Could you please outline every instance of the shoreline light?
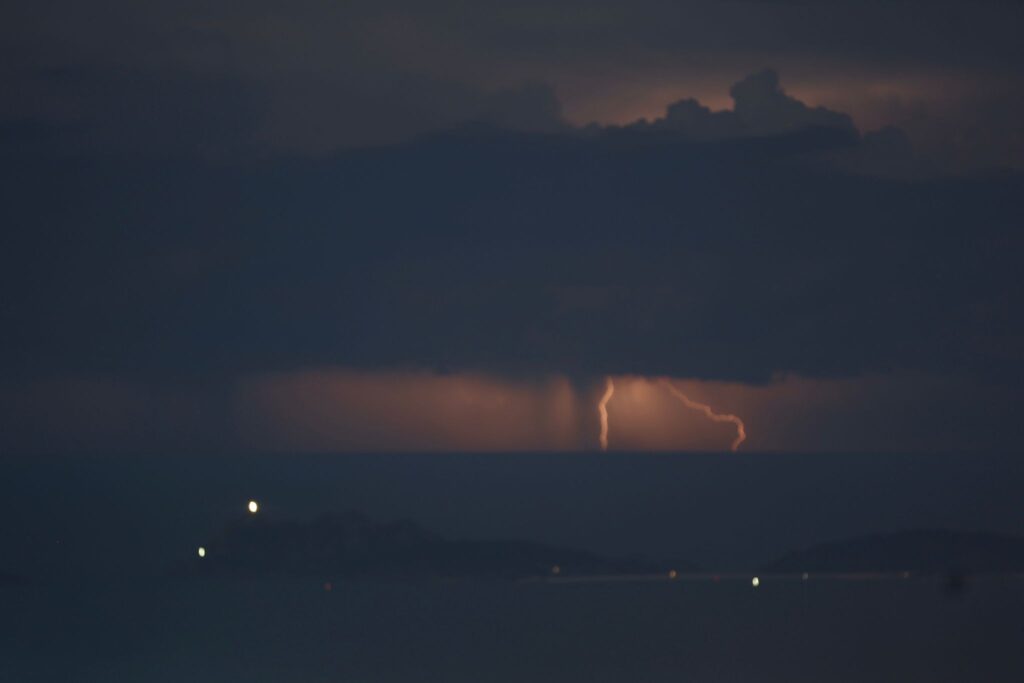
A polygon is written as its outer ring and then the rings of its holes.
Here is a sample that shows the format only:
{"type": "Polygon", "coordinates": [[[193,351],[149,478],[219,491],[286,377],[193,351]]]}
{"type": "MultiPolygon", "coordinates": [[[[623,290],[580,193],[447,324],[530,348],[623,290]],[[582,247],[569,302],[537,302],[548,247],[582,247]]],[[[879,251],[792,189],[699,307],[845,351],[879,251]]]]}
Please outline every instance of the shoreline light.
{"type": "Polygon", "coordinates": [[[250,500],[247,507],[249,512],[253,514],[257,513],[259,506],[256,500],[250,500]]]}

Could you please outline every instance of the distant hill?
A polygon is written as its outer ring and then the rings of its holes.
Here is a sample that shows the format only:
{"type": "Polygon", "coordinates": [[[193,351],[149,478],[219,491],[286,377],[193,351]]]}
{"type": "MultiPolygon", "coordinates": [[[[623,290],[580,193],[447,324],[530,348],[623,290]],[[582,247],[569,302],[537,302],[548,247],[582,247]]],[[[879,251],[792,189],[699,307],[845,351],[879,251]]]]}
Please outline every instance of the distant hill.
{"type": "Polygon", "coordinates": [[[992,534],[931,530],[919,530],[891,534],[868,536],[812,546],[807,549],[791,553],[763,568],[767,572],[888,572],[911,571],[922,573],[957,573],[962,574],[1012,572],[1024,571],[1024,538],[992,534]]]}
{"type": "Polygon", "coordinates": [[[659,571],[651,565],[640,561],[608,559],[586,552],[524,541],[450,541],[409,521],[384,524],[376,523],[359,513],[350,511],[340,514],[324,515],[310,522],[277,521],[260,514],[237,520],[204,545],[205,557],[195,557],[195,572],[206,575],[250,576],[387,577],[492,577],[509,578],[646,573],[659,571]]]}

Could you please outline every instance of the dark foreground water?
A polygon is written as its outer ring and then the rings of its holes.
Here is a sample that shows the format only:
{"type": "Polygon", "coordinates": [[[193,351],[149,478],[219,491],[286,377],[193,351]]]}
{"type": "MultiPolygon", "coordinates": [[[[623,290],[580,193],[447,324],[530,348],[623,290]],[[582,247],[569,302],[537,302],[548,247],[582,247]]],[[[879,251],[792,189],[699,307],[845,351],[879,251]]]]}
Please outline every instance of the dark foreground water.
{"type": "Polygon", "coordinates": [[[287,682],[436,681],[440,682],[637,681],[965,681],[1024,681],[1024,582],[1009,580],[978,581],[958,596],[948,597],[936,581],[923,580],[858,583],[765,581],[755,590],[746,582],[700,583],[680,582],[583,584],[463,582],[389,583],[375,582],[335,583],[329,593],[317,582],[260,582],[178,581],[56,589],[7,589],[0,593],[4,611],[0,633],[0,681],[287,682]]]}
{"type": "Polygon", "coordinates": [[[1024,581],[1008,577],[971,580],[962,591],[948,592],[944,578],[885,581],[771,580],[750,586],[756,567],[806,545],[864,534],[940,528],[1024,535],[1024,471],[1016,454],[919,456],[647,455],[607,455],[178,457],[0,458],[0,571],[26,576],[27,585],[0,585],[0,683],[120,681],[215,682],[558,682],[735,681],[739,682],[1024,681],[1024,581]],[[172,578],[175,569],[194,559],[198,545],[244,511],[248,498],[261,500],[261,514],[303,520],[327,511],[354,508],[380,520],[409,518],[450,538],[522,538],[609,554],[637,553],[662,561],[744,574],[734,581],[559,583],[336,581],[328,593],[320,581],[233,581],[172,578]]]}

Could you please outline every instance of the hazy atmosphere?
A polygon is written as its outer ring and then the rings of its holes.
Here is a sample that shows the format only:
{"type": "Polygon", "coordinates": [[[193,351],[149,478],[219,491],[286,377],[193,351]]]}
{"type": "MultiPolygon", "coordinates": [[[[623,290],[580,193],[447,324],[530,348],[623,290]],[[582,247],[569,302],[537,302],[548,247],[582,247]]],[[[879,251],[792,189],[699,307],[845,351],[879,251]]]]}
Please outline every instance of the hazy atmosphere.
{"type": "Polygon", "coordinates": [[[0,34],[0,542],[0,666],[2,681],[671,681],[1019,681],[1024,673],[1024,512],[1021,508],[1024,377],[1024,3],[1014,0],[669,0],[208,3],[53,0],[4,9],[0,34]]]}

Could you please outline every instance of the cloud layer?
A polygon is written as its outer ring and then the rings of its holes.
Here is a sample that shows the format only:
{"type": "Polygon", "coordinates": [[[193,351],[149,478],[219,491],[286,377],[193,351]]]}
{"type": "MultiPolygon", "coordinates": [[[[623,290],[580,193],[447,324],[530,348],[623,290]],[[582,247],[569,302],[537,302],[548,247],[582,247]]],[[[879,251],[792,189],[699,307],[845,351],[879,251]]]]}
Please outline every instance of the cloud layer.
{"type": "MultiPolygon", "coordinates": [[[[230,386],[270,373],[300,373],[329,367],[367,373],[408,370],[479,377],[566,378],[584,404],[602,375],[670,376],[759,385],[785,374],[817,379],[898,376],[961,377],[972,387],[1016,387],[1024,377],[1022,289],[1018,268],[1024,177],[1013,172],[950,176],[921,175],[905,137],[895,128],[862,136],[845,114],[807,105],[784,91],[774,71],[761,71],[733,86],[734,109],[714,112],[691,99],[671,105],[663,118],[622,126],[576,128],[563,123],[550,92],[540,87],[495,100],[495,109],[463,125],[398,144],[347,150],[322,159],[174,154],[149,156],[68,152],[48,129],[11,131],[0,198],[6,230],[2,238],[2,366],[5,377],[35,388],[48,378],[102,377],[114,388],[201,382],[211,388],[210,417],[185,410],[181,419],[211,435],[227,429],[230,386]]],[[[117,391],[102,394],[114,402],[144,405],[117,391]]],[[[212,134],[209,139],[228,148],[234,138],[212,134]]],[[[4,399],[18,404],[15,388],[4,399]]]]}
{"type": "Polygon", "coordinates": [[[116,130],[152,132],[147,138],[132,136],[134,153],[163,152],[185,136],[186,148],[209,147],[211,127],[193,117],[204,111],[219,131],[262,151],[323,154],[340,148],[393,141],[489,114],[512,93],[529,103],[541,82],[554,90],[571,122],[623,123],[655,112],[687,93],[723,106],[728,84],[766,64],[780,68],[802,100],[852,113],[862,128],[898,125],[948,163],[1022,163],[1020,76],[1024,62],[1019,33],[1024,14],[1020,3],[1000,1],[809,2],[617,0],[559,3],[431,2],[264,3],[238,5],[220,0],[198,4],[156,0],[145,5],[109,0],[89,5],[60,0],[12,9],[0,30],[6,96],[0,106],[0,125],[28,121],[67,128],[99,149],[123,145],[116,130]],[[242,121],[241,131],[216,126],[225,114],[242,121]],[[167,124],[179,108],[184,117],[168,130],[150,124],[153,118],[167,124]],[[167,99],[170,93],[190,93],[188,101],[167,99]]]}
{"type": "Polygon", "coordinates": [[[664,119],[631,127],[531,134],[474,126],[397,145],[342,153],[320,161],[288,160],[225,165],[191,161],[155,162],[71,158],[58,166],[26,156],[6,169],[4,285],[16,294],[4,308],[6,367],[29,372],[51,368],[127,372],[224,372],[330,364],[358,367],[402,366],[567,374],[640,373],[760,382],[782,371],[814,376],[895,370],[955,370],[1019,376],[1020,286],[1013,255],[1020,246],[1021,177],[1011,174],[904,181],[850,172],[848,162],[872,151],[878,137],[861,137],[843,114],[806,106],[781,92],[773,72],[763,72],[735,85],[736,111],[711,113],[690,102],[672,106],[664,119]]]}

